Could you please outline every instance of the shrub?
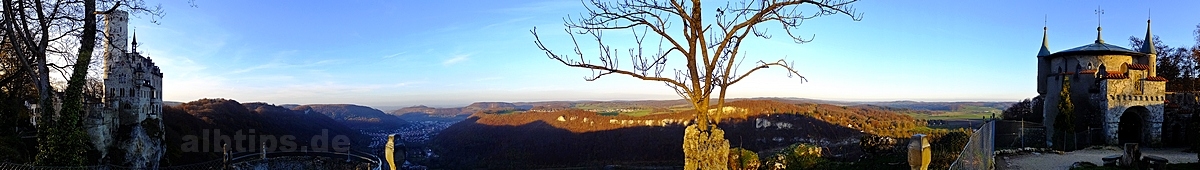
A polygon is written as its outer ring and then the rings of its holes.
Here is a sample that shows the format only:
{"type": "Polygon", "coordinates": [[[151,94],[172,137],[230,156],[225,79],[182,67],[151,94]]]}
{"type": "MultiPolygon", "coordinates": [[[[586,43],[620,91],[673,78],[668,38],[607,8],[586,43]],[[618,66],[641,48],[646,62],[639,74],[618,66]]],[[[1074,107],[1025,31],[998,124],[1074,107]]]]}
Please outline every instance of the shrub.
{"type": "Polygon", "coordinates": [[[733,148],[729,153],[729,169],[734,170],[757,170],[761,165],[758,156],[755,152],[741,148],[733,148]]]}
{"type": "Polygon", "coordinates": [[[860,146],[864,153],[869,156],[875,156],[891,154],[896,153],[897,145],[899,140],[889,137],[883,136],[869,135],[865,135],[860,138],[860,146]]]}
{"type": "Polygon", "coordinates": [[[970,140],[973,131],[966,129],[955,129],[943,135],[930,140],[931,150],[931,156],[930,169],[945,169],[949,168],[950,164],[957,160],[963,148],[970,140]]]}
{"type": "Polygon", "coordinates": [[[790,146],[780,151],[770,158],[764,165],[766,169],[781,170],[817,169],[819,169],[819,165],[829,162],[821,157],[822,149],[818,146],[808,144],[798,143],[790,146]]]}

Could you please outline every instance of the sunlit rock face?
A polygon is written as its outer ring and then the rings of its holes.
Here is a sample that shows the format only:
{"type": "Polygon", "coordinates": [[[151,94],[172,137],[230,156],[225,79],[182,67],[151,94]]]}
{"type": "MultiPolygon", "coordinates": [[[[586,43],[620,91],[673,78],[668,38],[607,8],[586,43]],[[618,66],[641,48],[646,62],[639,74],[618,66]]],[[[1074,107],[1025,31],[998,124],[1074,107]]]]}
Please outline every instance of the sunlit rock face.
{"type": "Polygon", "coordinates": [[[163,147],[163,140],[160,131],[158,136],[150,134],[147,129],[154,129],[152,128],[143,128],[142,125],[134,125],[131,130],[119,144],[115,149],[125,152],[121,156],[124,158],[122,162],[113,162],[125,165],[129,165],[131,168],[138,169],[158,167],[159,162],[165,150],[163,147]]]}
{"type": "Polygon", "coordinates": [[[132,45],[126,44],[128,36],[127,27],[128,13],[120,10],[105,14],[105,45],[103,73],[104,85],[100,103],[92,103],[85,125],[95,151],[99,152],[99,160],[103,163],[124,166],[136,169],[152,168],[157,167],[165,149],[163,145],[164,133],[161,117],[162,111],[162,74],[160,70],[150,58],[141,55],[136,49],[137,44],[136,37],[132,40],[132,45]]]}

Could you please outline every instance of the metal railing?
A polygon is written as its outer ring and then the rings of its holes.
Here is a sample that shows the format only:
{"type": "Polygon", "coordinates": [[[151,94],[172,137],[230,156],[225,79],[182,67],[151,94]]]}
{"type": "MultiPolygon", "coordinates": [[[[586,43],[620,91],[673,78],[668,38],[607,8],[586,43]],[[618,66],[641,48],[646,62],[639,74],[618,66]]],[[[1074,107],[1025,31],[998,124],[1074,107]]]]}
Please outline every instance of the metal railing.
{"type": "Polygon", "coordinates": [[[994,143],[995,125],[994,121],[989,121],[974,132],[969,141],[964,147],[957,160],[951,164],[950,169],[953,170],[974,170],[993,169],[994,161],[994,143]]]}

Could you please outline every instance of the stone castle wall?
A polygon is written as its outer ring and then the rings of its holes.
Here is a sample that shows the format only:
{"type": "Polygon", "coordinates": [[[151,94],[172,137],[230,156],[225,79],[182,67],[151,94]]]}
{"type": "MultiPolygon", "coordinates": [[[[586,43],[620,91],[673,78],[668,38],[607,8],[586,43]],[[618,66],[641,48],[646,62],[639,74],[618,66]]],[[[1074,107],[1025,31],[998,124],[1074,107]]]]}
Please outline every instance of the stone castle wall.
{"type": "Polygon", "coordinates": [[[1126,55],[1079,55],[1054,58],[1048,62],[1050,72],[1043,83],[1047,87],[1039,87],[1045,89],[1043,110],[1048,142],[1052,142],[1054,130],[1053,123],[1058,116],[1058,104],[1061,99],[1060,94],[1064,77],[1069,78],[1071,84],[1069,88],[1077,119],[1084,118],[1099,119],[1086,121],[1078,126],[1085,126],[1100,125],[1104,132],[1103,137],[1106,144],[1118,144],[1117,130],[1121,116],[1129,109],[1134,107],[1145,108],[1145,112],[1142,116],[1144,123],[1143,139],[1153,145],[1160,143],[1165,95],[1165,82],[1159,81],[1146,81],[1148,70],[1129,69],[1127,64],[1135,64],[1138,57],[1126,55]],[[1108,72],[1117,72],[1122,73],[1128,78],[1100,79],[1108,72]]]}

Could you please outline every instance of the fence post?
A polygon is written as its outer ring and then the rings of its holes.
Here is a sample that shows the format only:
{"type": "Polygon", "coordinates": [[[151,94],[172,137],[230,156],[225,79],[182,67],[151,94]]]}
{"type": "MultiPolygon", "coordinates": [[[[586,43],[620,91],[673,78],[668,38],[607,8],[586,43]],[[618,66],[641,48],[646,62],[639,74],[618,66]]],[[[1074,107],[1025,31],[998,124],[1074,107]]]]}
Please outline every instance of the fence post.
{"type": "MultiPolygon", "coordinates": [[[[389,166],[389,170],[396,170],[397,168],[397,160],[395,157],[395,134],[391,134],[387,136],[387,141],[385,145],[385,149],[384,153],[386,160],[386,162],[389,166]]],[[[405,158],[401,158],[399,159],[403,159],[405,158]]]]}
{"type": "Polygon", "coordinates": [[[265,160],[268,158],[266,156],[267,150],[265,146],[265,142],[261,142],[261,152],[260,159],[265,160]]]}
{"type": "Polygon", "coordinates": [[[223,158],[222,159],[223,169],[229,169],[229,163],[231,155],[229,154],[228,145],[229,144],[223,144],[222,147],[223,158]]]}
{"type": "Polygon", "coordinates": [[[924,170],[928,169],[929,164],[931,160],[931,152],[930,145],[924,134],[914,134],[910,140],[909,149],[908,147],[909,152],[908,159],[911,169],[916,170],[924,170]]]}

